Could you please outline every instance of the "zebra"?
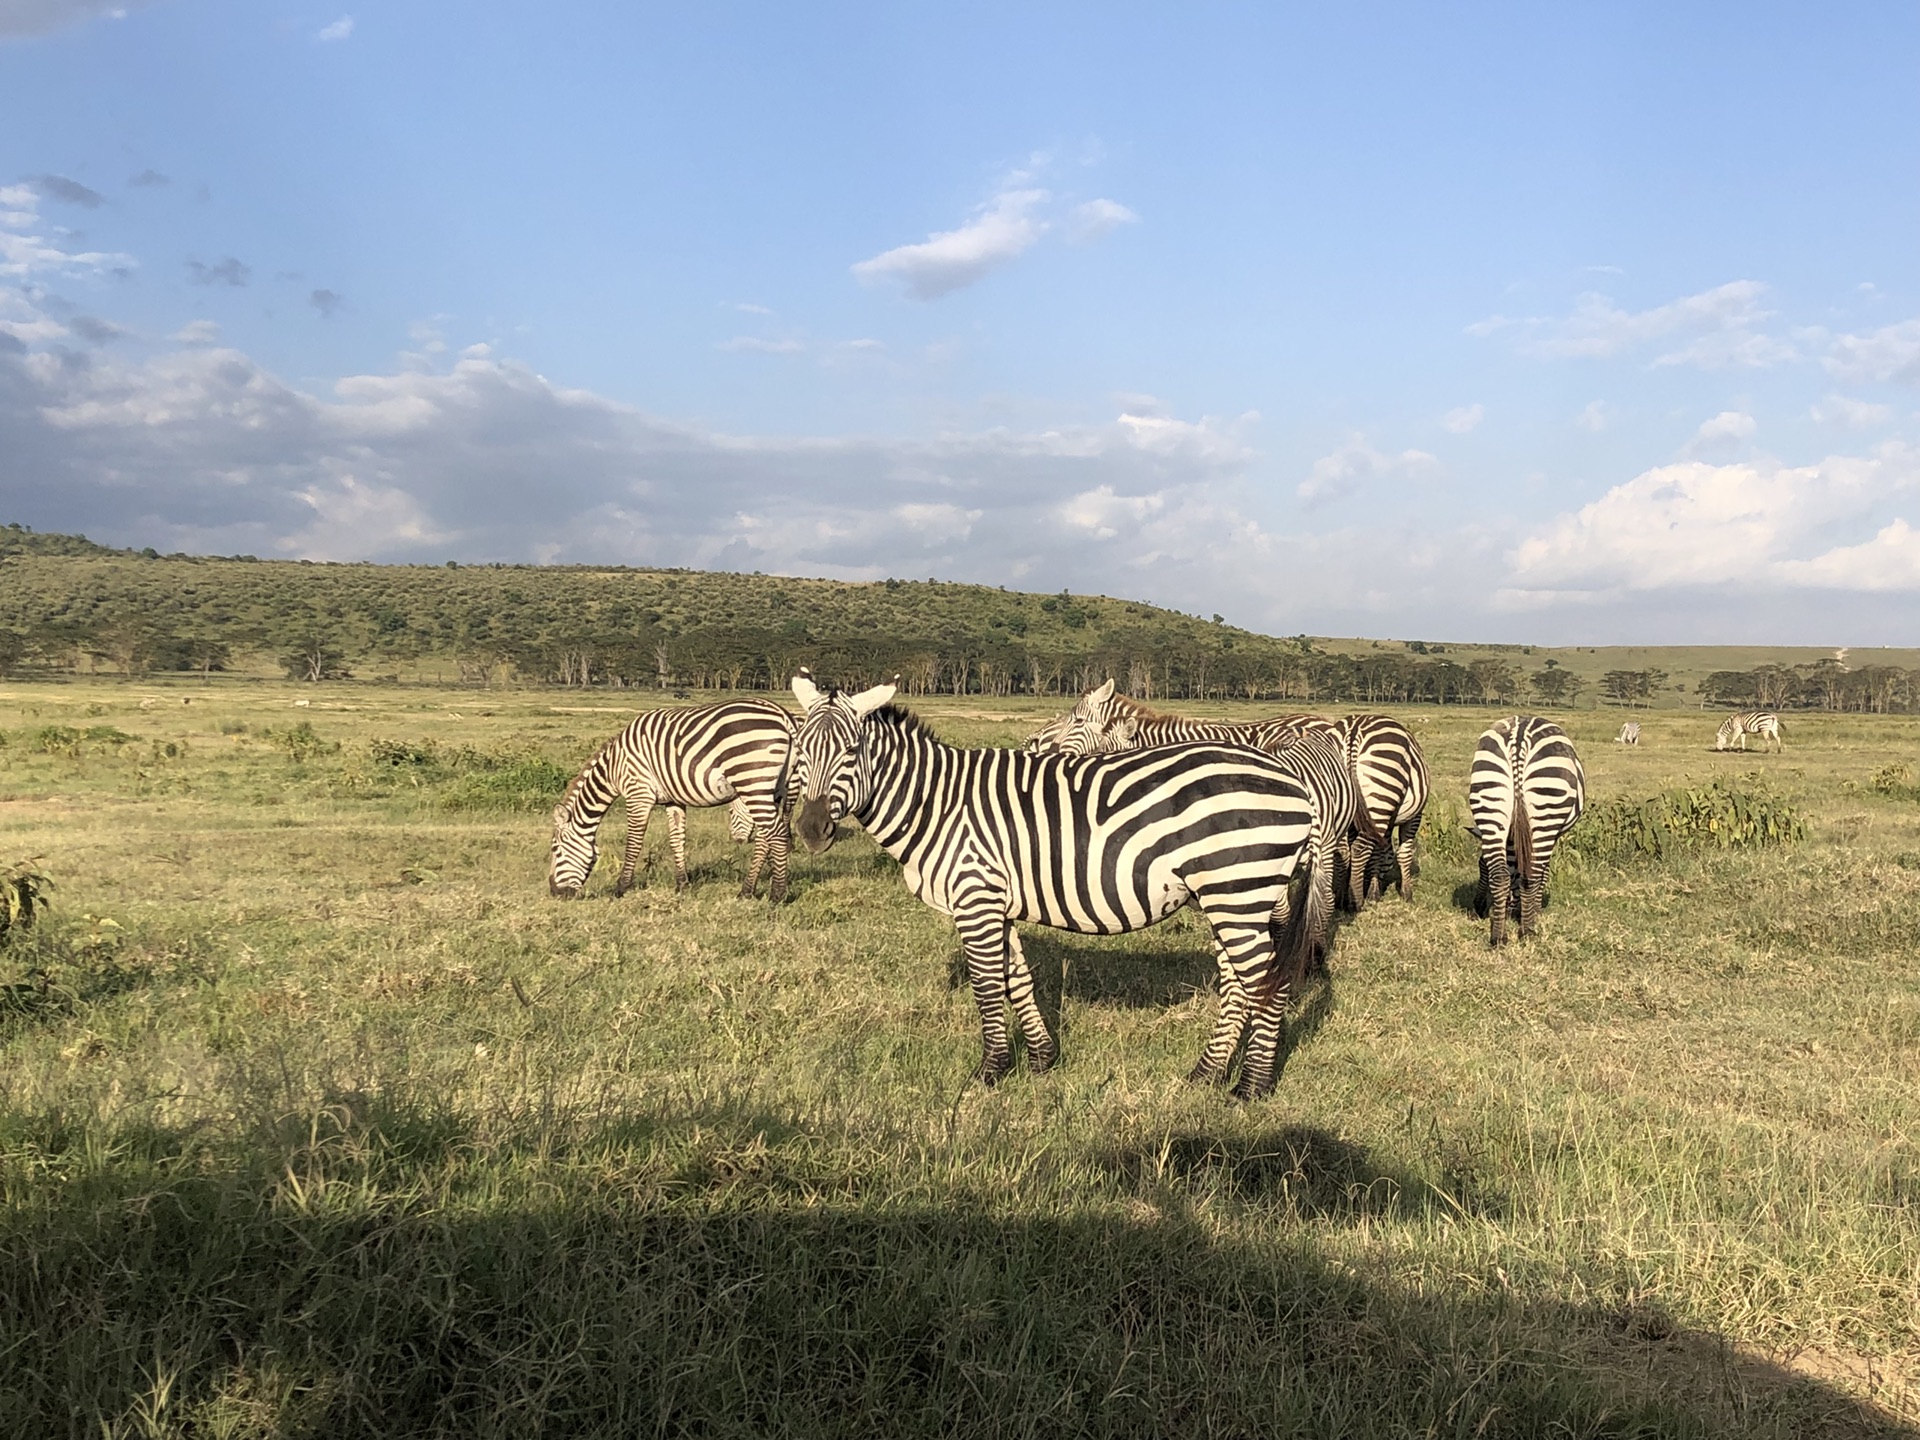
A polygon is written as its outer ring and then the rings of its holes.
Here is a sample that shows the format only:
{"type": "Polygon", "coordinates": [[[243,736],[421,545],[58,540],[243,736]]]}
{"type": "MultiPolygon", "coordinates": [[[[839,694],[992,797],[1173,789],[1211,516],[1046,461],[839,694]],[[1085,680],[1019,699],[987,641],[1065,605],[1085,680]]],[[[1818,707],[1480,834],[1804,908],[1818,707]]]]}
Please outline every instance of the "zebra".
{"type": "Polygon", "coordinates": [[[1308,941],[1310,959],[1324,957],[1333,902],[1334,858],[1345,858],[1350,836],[1356,826],[1365,826],[1374,840],[1371,817],[1363,805],[1337,724],[1319,715],[1287,715],[1257,722],[1212,721],[1161,714],[1115,693],[1113,680],[1083,696],[1070,713],[1051,722],[1027,742],[1028,753],[1058,753],[1070,756],[1119,753],[1193,742],[1248,745],[1277,757],[1308,785],[1315,798],[1316,821],[1311,839],[1313,883],[1322,890],[1316,909],[1321,922],[1308,941]]]}
{"type": "Polygon", "coordinates": [[[1509,916],[1514,903],[1513,880],[1518,879],[1519,936],[1526,938],[1534,934],[1555,843],[1578,818],[1584,806],[1584,774],[1573,745],[1560,726],[1540,717],[1517,715],[1491,726],[1479,739],[1470,771],[1469,804],[1481,845],[1480,889],[1491,920],[1490,945],[1504,944],[1509,916]]]}
{"type": "Polygon", "coordinates": [[[1430,784],[1423,752],[1409,730],[1388,716],[1357,714],[1338,721],[1314,713],[1288,713],[1253,722],[1208,721],[1162,714],[1114,693],[1113,680],[1082,696],[1071,712],[1049,723],[1027,741],[1029,752],[1098,753],[1197,740],[1248,744],[1275,753],[1298,733],[1316,731],[1332,735],[1344,748],[1362,804],[1353,832],[1337,841],[1347,866],[1346,904],[1356,912],[1383,892],[1385,859],[1390,852],[1398,859],[1401,897],[1411,902],[1415,843],[1430,784]]]}
{"type": "Polygon", "coordinates": [[[982,1058],[975,1077],[990,1087],[1013,1066],[1005,1010],[1013,1009],[1034,1073],[1048,1070],[1058,1051],[1038,1008],[1015,923],[1030,922],[1081,934],[1113,934],[1144,928],[1194,903],[1208,922],[1222,979],[1220,1015],[1190,1080],[1221,1081],[1244,1032],[1247,1042],[1235,1095],[1250,1100],[1272,1092],[1290,979],[1302,966],[1320,891],[1310,884],[1305,904],[1290,912],[1285,899],[1291,879],[1310,862],[1309,840],[1317,819],[1311,789],[1282,762],[1241,746],[1189,745],[1085,758],[947,746],[892,700],[897,687],[887,683],[856,694],[819,689],[804,672],[791,685],[805,712],[793,744],[802,798],[793,828],[814,854],[831,847],[840,818],[856,819],[901,866],[909,891],[956,921],[982,1026],[982,1058]]]}
{"type": "Polygon", "coordinates": [[[1344,745],[1369,822],[1355,828],[1349,867],[1349,905],[1358,912],[1384,892],[1386,859],[1391,853],[1399,870],[1399,892],[1403,900],[1412,902],[1416,842],[1431,783],[1422,748],[1409,730],[1398,721],[1385,715],[1360,713],[1346,716],[1335,731],[1344,745]]]}
{"type": "Polygon", "coordinates": [[[684,829],[686,807],[731,804],[729,833],[739,839],[742,817],[754,847],[741,897],[754,896],[762,869],[770,863],[769,900],[776,905],[785,899],[790,841],[786,807],[794,718],[784,707],[768,701],[740,700],[696,707],[665,709],[642,714],[602,747],[573,780],[555,811],[549,873],[550,894],[560,899],[579,896],[596,861],[598,823],[617,797],[627,804],[627,838],[615,894],[622,895],[632,886],[641,858],[649,815],[657,805],[666,809],[676,888],[688,886],[684,829]]]}
{"type": "Polygon", "coordinates": [[[1762,736],[1763,752],[1767,751],[1769,739],[1776,751],[1784,748],[1778,715],[1771,712],[1743,712],[1728,716],[1716,734],[1715,751],[1723,751],[1730,748],[1747,749],[1746,738],[1749,734],[1762,736]]]}
{"type": "Polygon", "coordinates": [[[1623,724],[1619,733],[1615,738],[1615,743],[1636,747],[1639,743],[1641,732],[1641,727],[1639,723],[1634,721],[1628,721],[1623,724]]]}

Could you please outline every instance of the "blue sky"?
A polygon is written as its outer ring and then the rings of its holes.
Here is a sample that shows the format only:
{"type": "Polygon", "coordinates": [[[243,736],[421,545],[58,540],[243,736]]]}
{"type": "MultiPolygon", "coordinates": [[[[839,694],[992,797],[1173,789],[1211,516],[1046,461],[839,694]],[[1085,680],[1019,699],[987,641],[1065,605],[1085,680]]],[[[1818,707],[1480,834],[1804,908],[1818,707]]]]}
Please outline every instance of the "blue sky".
{"type": "Polygon", "coordinates": [[[1542,641],[1915,643],[1920,603],[1920,10],[1752,7],[818,7],[398,5],[0,0],[0,518],[162,548],[323,558],[616,561],[872,578],[891,574],[1130,595],[1272,631],[1542,641]]]}

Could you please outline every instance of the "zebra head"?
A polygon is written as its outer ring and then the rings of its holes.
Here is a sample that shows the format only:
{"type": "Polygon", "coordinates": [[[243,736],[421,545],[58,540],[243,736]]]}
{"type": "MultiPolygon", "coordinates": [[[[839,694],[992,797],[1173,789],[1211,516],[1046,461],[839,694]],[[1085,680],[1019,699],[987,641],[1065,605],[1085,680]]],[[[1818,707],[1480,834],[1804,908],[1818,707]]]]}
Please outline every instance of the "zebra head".
{"type": "Polygon", "coordinates": [[[597,858],[597,824],[583,824],[572,806],[564,801],[553,810],[554,831],[550,855],[549,878],[550,896],[572,900],[580,895],[597,858]]]}
{"type": "Polygon", "coordinates": [[[1077,756],[1116,752],[1131,748],[1140,717],[1129,704],[1115,695],[1115,682],[1111,678],[1102,685],[1082,695],[1062,725],[1054,746],[1060,753],[1077,756]]]}
{"type": "Polygon", "coordinates": [[[1715,747],[1716,751],[1725,751],[1740,732],[1739,716],[1729,716],[1720,727],[1716,735],[1715,747]]]}
{"type": "Polygon", "coordinates": [[[1024,744],[1024,752],[1030,755],[1052,754],[1059,750],[1061,738],[1071,719],[1071,714],[1056,717],[1031,736],[1024,744]]]}
{"type": "Polygon", "coordinates": [[[856,694],[819,689],[805,670],[793,677],[791,690],[805,711],[790,752],[798,771],[801,802],[793,828],[810,852],[823,853],[834,842],[836,821],[864,806],[872,791],[871,761],[865,742],[864,718],[893,700],[897,687],[887,683],[856,694]]]}

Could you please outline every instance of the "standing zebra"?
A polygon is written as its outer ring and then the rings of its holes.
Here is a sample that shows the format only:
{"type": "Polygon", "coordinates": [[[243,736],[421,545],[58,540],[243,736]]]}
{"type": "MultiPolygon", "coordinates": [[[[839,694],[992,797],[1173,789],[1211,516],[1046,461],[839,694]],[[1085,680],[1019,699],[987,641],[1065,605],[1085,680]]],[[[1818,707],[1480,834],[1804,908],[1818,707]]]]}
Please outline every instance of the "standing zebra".
{"type": "Polygon", "coordinates": [[[1584,773],[1570,740],[1559,726],[1538,716],[1516,716],[1496,723],[1480,737],[1471,766],[1468,801],[1481,844],[1481,892],[1491,919],[1490,944],[1502,945],[1514,900],[1513,883],[1517,878],[1520,937],[1529,937],[1536,929],[1553,850],[1560,836],[1577,820],[1584,806],[1584,773]]]}
{"type": "Polygon", "coordinates": [[[1641,727],[1638,722],[1628,721],[1623,724],[1619,733],[1615,738],[1615,743],[1637,747],[1640,739],[1641,727]]]}
{"type": "Polygon", "coordinates": [[[1198,740],[1247,744],[1274,753],[1298,733],[1313,731],[1331,734],[1344,749],[1362,805],[1351,833],[1337,841],[1349,862],[1346,901],[1356,912],[1383,892],[1386,857],[1397,857],[1402,898],[1412,900],[1414,847],[1430,783],[1422,750],[1407,728],[1387,716],[1359,714],[1337,721],[1315,714],[1289,713],[1254,722],[1207,721],[1163,714],[1115,694],[1112,680],[1082,696],[1071,712],[1044,727],[1026,742],[1029,752],[1101,753],[1198,740]]]}
{"type": "Polygon", "coordinates": [[[1730,748],[1747,749],[1746,738],[1749,734],[1762,736],[1763,753],[1770,739],[1775,750],[1783,750],[1780,721],[1776,713],[1769,712],[1743,712],[1728,716],[1716,734],[1715,751],[1723,751],[1730,748]]]}
{"type": "Polygon", "coordinates": [[[1033,984],[1015,926],[1023,921],[1083,934],[1116,934],[1144,928],[1194,903],[1209,923],[1222,976],[1221,1013],[1192,1079],[1221,1079],[1243,1032],[1248,1038],[1235,1095],[1253,1099],[1272,1091],[1288,987],[1315,919],[1316,888],[1282,931],[1286,955],[1275,952],[1276,919],[1292,877],[1305,862],[1316,813],[1308,787],[1279,761],[1238,746],[1193,745],[1083,758],[945,746],[909,713],[892,706],[893,684],[851,695],[820,690],[802,673],[791,687],[806,711],[793,744],[803,797],[794,826],[807,849],[819,854],[833,843],[836,820],[852,817],[901,865],[905,884],[922,901],[953,917],[965,950],[984,1043],[977,1077],[990,1086],[1012,1067],[1005,1011],[1011,1005],[1036,1073],[1050,1067],[1057,1049],[1033,998],[1033,984]]]}
{"type": "Polygon", "coordinates": [[[789,843],[785,791],[794,721],[789,711],[772,702],[745,700],[643,713],[604,746],[573,781],[555,811],[549,875],[550,894],[562,898],[578,897],[597,858],[597,825],[617,797],[627,805],[627,839],[615,895],[630,889],[641,858],[648,819],[655,805],[666,808],[676,888],[688,885],[684,832],[685,808],[735,803],[729,818],[730,832],[738,836],[737,813],[743,808],[755,846],[741,896],[754,895],[763,865],[770,860],[769,900],[778,905],[787,892],[789,843]]]}
{"type": "Polygon", "coordinates": [[[1275,756],[1308,786],[1314,798],[1316,817],[1311,837],[1311,883],[1321,892],[1313,910],[1319,919],[1308,941],[1308,960],[1324,956],[1333,901],[1333,862],[1337,851],[1344,855],[1356,825],[1368,828],[1370,842],[1379,837],[1361,800],[1338,724],[1318,715],[1289,715],[1247,724],[1164,715],[1114,693],[1113,680],[1083,696],[1069,714],[1054,721],[1027,742],[1028,753],[1057,753],[1069,756],[1122,753],[1195,742],[1247,745],[1275,756]]]}

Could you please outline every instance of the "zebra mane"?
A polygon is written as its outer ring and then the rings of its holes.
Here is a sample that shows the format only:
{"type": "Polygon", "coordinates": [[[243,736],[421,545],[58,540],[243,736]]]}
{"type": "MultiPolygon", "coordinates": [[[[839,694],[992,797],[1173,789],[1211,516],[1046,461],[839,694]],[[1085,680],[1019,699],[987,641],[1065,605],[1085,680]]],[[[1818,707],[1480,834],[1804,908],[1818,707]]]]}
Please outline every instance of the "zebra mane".
{"type": "Polygon", "coordinates": [[[1117,714],[1128,716],[1144,722],[1181,719],[1181,717],[1165,712],[1158,711],[1140,701],[1115,693],[1107,702],[1110,710],[1117,714]]]}
{"type": "Polygon", "coordinates": [[[883,724],[901,735],[920,736],[936,744],[945,743],[922,718],[913,712],[892,702],[869,714],[867,718],[873,722],[883,724]]]}
{"type": "Polygon", "coordinates": [[[592,776],[602,773],[608,766],[610,755],[624,730],[602,745],[569,783],[557,807],[570,816],[579,814],[579,794],[592,776]]]}

